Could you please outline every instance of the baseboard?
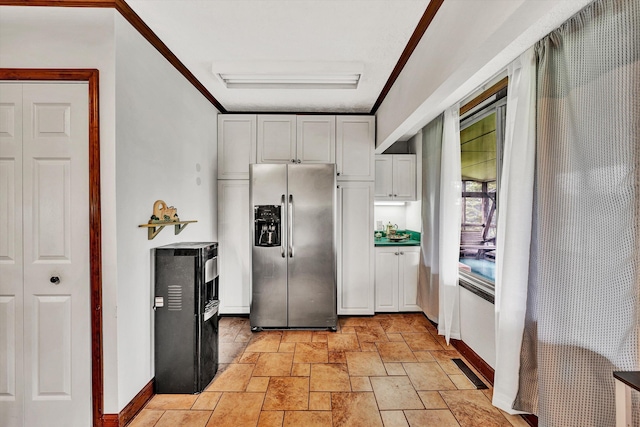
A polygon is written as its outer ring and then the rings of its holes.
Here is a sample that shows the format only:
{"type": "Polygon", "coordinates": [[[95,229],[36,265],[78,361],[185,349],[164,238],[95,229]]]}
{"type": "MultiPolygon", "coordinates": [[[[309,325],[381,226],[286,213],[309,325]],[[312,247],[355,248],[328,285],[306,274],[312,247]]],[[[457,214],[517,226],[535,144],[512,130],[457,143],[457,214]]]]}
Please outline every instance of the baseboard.
{"type": "Polygon", "coordinates": [[[119,414],[107,414],[103,415],[103,427],[125,427],[146,404],[154,394],[154,379],[153,379],[143,387],[143,388],[122,410],[119,414]]]}

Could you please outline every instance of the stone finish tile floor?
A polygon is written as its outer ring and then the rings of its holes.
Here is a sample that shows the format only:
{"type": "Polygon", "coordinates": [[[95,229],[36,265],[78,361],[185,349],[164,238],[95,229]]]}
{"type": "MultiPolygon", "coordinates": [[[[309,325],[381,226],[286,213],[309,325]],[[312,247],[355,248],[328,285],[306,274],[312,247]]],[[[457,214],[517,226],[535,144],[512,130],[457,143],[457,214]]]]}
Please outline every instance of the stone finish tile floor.
{"type": "Polygon", "coordinates": [[[158,427],[165,426],[188,427],[270,427],[299,426],[304,427],[377,426],[434,427],[449,426],[468,427],[509,426],[524,427],[528,425],[522,418],[504,413],[491,405],[491,389],[478,391],[450,359],[455,358],[465,359],[452,347],[447,346],[434,327],[421,313],[396,313],[362,317],[340,317],[338,331],[275,331],[251,332],[248,317],[224,317],[220,318],[219,353],[220,363],[217,375],[205,391],[197,395],[155,395],[127,426],[132,427],[158,427]]]}

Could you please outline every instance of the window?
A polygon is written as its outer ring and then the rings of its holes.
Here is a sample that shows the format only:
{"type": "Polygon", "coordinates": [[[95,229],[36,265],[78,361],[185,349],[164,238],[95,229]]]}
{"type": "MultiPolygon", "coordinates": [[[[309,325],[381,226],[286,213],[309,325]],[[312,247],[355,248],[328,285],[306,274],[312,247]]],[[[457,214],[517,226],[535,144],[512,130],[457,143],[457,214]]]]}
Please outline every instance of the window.
{"type": "Polygon", "coordinates": [[[478,106],[461,115],[460,134],[461,147],[462,215],[460,246],[460,274],[462,286],[470,285],[493,296],[495,276],[496,228],[499,203],[498,196],[500,180],[501,160],[506,110],[506,88],[503,88],[478,106]]]}

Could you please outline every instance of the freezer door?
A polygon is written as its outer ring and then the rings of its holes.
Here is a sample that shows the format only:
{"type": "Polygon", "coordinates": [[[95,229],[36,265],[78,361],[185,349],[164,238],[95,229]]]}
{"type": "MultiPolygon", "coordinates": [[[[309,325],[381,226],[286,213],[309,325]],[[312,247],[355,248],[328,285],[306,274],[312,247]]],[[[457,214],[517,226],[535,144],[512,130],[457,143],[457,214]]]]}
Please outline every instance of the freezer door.
{"type": "MultiPolygon", "coordinates": [[[[286,183],[287,177],[286,164],[252,164],[250,168],[250,195],[251,221],[252,251],[252,298],[250,308],[250,323],[252,327],[287,327],[287,262],[286,251],[287,235],[283,232],[280,246],[257,246],[254,234],[254,207],[258,205],[272,205],[286,208],[286,183]]],[[[281,215],[281,227],[284,232],[287,226],[286,211],[282,210],[281,215]]]]}
{"type": "Polygon", "coordinates": [[[335,328],[337,323],[336,304],[336,281],[334,233],[335,220],[336,184],[335,164],[290,164],[288,168],[288,176],[289,192],[287,200],[288,238],[287,251],[288,263],[288,289],[289,327],[312,327],[335,328]]]}

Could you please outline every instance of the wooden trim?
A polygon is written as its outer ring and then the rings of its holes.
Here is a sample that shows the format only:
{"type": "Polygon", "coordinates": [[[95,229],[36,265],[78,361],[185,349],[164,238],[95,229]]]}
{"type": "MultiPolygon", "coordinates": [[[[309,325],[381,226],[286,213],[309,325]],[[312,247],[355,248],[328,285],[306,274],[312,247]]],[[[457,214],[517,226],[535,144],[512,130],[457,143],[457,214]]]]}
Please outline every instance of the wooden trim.
{"type": "Polygon", "coordinates": [[[470,362],[475,369],[493,386],[494,380],[494,372],[493,368],[489,365],[463,341],[454,339],[451,339],[450,342],[466,360],[470,362]]]}
{"type": "Polygon", "coordinates": [[[0,80],[16,80],[71,81],[87,81],[89,94],[89,214],[90,280],[91,334],[92,380],[92,399],[93,421],[94,427],[102,427],[103,401],[103,377],[102,302],[102,276],[100,174],[99,107],[99,72],[95,69],[0,69],[0,80]]]}
{"type": "Polygon", "coordinates": [[[219,102],[191,72],[146,24],[124,0],[0,0],[0,6],[39,6],[62,7],[84,7],[107,8],[114,8],[182,75],[213,105],[218,109],[220,113],[226,113],[227,111],[219,102]]]}
{"type": "Polygon", "coordinates": [[[102,426],[105,427],[120,427],[119,418],[118,414],[105,414],[103,417],[103,422],[102,426]]]}
{"type": "Polygon", "coordinates": [[[160,39],[132,9],[124,0],[115,0],[116,10],[153,46],[162,54],[165,58],[170,63],[212,104],[218,109],[220,113],[226,113],[227,111],[217,100],[173,53],[160,39]]]}
{"type": "Polygon", "coordinates": [[[417,25],[398,61],[381,92],[374,105],[371,110],[370,114],[375,114],[405,66],[421,39],[433,20],[444,0],[431,0],[428,5],[423,15],[417,25]]]}
{"type": "Polygon", "coordinates": [[[479,95],[464,105],[460,107],[459,115],[462,115],[469,111],[486,100],[487,99],[508,86],[508,77],[504,77],[504,78],[484,91],[479,95]]]}
{"type": "Polygon", "coordinates": [[[151,379],[143,388],[123,409],[118,416],[119,426],[126,426],[154,395],[154,386],[155,380],[151,379]]]}

